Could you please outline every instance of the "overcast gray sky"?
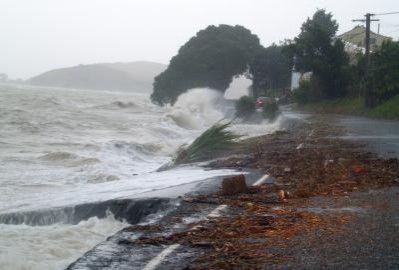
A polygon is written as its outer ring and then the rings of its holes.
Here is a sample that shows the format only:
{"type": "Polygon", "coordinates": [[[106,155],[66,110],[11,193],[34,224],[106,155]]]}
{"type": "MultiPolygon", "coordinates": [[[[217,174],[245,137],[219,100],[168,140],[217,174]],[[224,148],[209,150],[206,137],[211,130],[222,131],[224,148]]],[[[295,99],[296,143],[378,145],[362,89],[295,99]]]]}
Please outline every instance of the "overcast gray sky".
{"type": "MultiPolygon", "coordinates": [[[[12,78],[20,77],[25,79],[51,69],[91,63],[145,60],[166,63],[176,54],[179,47],[198,31],[211,24],[241,24],[259,36],[264,47],[287,38],[293,38],[298,34],[301,24],[319,8],[323,8],[332,13],[340,25],[339,33],[349,30],[355,25],[351,20],[362,17],[367,12],[377,13],[399,11],[399,0],[306,0],[298,1],[276,0],[108,0],[0,0],[0,73],[5,72],[12,78]]],[[[399,35],[399,14],[389,16],[381,16],[381,33],[389,35],[397,39],[399,35]]],[[[374,23],[373,27],[374,31],[378,23],[374,23]]]]}

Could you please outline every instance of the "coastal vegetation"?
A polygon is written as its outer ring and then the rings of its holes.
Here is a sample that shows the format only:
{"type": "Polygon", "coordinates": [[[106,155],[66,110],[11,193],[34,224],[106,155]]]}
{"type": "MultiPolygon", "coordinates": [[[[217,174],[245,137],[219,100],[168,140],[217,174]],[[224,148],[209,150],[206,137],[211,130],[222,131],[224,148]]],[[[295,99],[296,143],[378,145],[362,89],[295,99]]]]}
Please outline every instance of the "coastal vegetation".
{"type": "Polygon", "coordinates": [[[347,94],[349,82],[349,58],[344,49],[344,43],[339,39],[334,39],[338,28],[337,22],[332,18],[332,14],[328,13],[324,10],[318,10],[312,17],[307,19],[303,24],[299,35],[290,46],[290,51],[291,55],[296,57],[296,68],[300,73],[312,72],[310,83],[306,85],[302,85],[301,91],[305,91],[309,95],[311,100],[318,99],[327,99],[344,97],[347,94]]]}
{"type": "Polygon", "coordinates": [[[265,104],[262,110],[262,116],[266,119],[272,120],[273,121],[278,116],[279,112],[279,108],[277,104],[278,103],[272,103],[268,104],[265,104]]]}
{"type": "Polygon", "coordinates": [[[327,13],[323,10],[317,10],[312,19],[308,19],[302,26],[300,35],[295,40],[288,51],[291,55],[295,55],[297,59],[296,67],[301,73],[312,72],[310,79],[301,81],[298,89],[294,90],[294,100],[304,109],[328,113],[339,113],[361,115],[371,117],[398,119],[399,115],[398,97],[399,93],[399,42],[390,41],[383,43],[381,47],[371,52],[371,67],[368,71],[370,76],[365,76],[365,56],[360,51],[355,57],[356,61],[350,65],[348,55],[341,40],[334,37],[338,26],[331,13],[327,13]],[[370,88],[373,102],[366,104],[365,97],[365,87],[370,88]]]}
{"type": "Polygon", "coordinates": [[[377,105],[382,103],[394,97],[399,95],[399,42],[387,42],[382,45],[382,47],[371,55],[371,64],[372,62],[371,77],[367,83],[371,84],[376,96],[378,100],[377,105]]]}
{"type": "MultiPolygon", "coordinates": [[[[236,104],[236,116],[247,120],[255,110],[253,99],[262,96],[281,96],[290,85],[292,68],[308,77],[301,80],[298,88],[293,90],[293,100],[303,108],[321,108],[327,112],[349,113],[376,117],[397,118],[399,107],[395,106],[399,90],[399,42],[389,41],[371,53],[369,75],[365,77],[365,57],[361,49],[354,55],[350,55],[345,46],[345,42],[336,36],[339,25],[332,14],[321,8],[302,24],[300,34],[292,40],[286,40],[278,45],[274,44],[266,48],[261,45],[257,36],[242,26],[232,26],[228,25],[210,26],[200,31],[181,47],[177,55],[172,58],[167,69],[156,77],[154,83],[154,90],[151,96],[153,102],[160,105],[173,104],[179,95],[192,88],[199,87],[208,87],[224,92],[229,86],[234,76],[243,75],[252,80],[250,90],[252,98],[243,96],[236,104]],[[360,104],[365,100],[366,88],[371,90],[373,106],[360,104]]],[[[269,117],[273,108],[268,107],[263,111],[263,115],[269,117]]]]}
{"type": "Polygon", "coordinates": [[[381,118],[388,119],[399,120],[399,95],[385,101],[373,108],[366,108],[365,106],[364,97],[351,98],[349,97],[337,99],[318,101],[320,102],[312,102],[300,105],[299,107],[304,110],[322,113],[346,114],[369,117],[376,118],[381,118]]]}
{"type": "Polygon", "coordinates": [[[238,100],[237,100],[235,105],[236,113],[236,117],[247,119],[254,113],[255,113],[256,109],[255,102],[254,98],[247,96],[243,96],[238,100]]]}
{"type": "Polygon", "coordinates": [[[178,54],[172,58],[167,69],[156,77],[154,83],[154,90],[151,96],[152,101],[157,104],[162,105],[169,103],[173,104],[179,95],[192,88],[203,87],[207,87],[224,92],[229,86],[234,76],[244,74],[255,56],[255,54],[261,46],[258,37],[242,26],[218,25],[220,26],[209,26],[205,29],[200,31],[178,50],[178,54]]]}
{"type": "Polygon", "coordinates": [[[231,122],[224,123],[219,122],[209,128],[204,132],[197,138],[188,146],[183,146],[180,148],[174,161],[174,165],[190,163],[207,160],[208,159],[215,158],[217,155],[238,145],[237,141],[240,137],[240,135],[235,134],[227,129],[231,126],[231,122]]]}
{"type": "Polygon", "coordinates": [[[283,52],[286,44],[278,46],[274,44],[266,49],[261,45],[258,37],[242,26],[221,25],[217,26],[212,25],[200,31],[179,49],[178,54],[172,58],[167,69],[156,77],[154,83],[154,90],[151,96],[153,102],[160,105],[173,104],[179,95],[192,88],[201,87],[208,87],[223,92],[228,88],[234,77],[243,74],[253,82],[251,89],[255,98],[265,94],[267,89],[288,87],[290,81],[292,62],[288,56],[283,52]]]}
{"type": "Polygon", "coordinates": [[[258,51],[254,60],[249,67],[249,73],[252,80],[252,84],[251,88],[255,97],[262,96],[272,96],[272,91],[285,88],[289,86],[291,81],[292,60],[285,52],[289,45],[289,41],[280,45],[273,44],[266,48],[261,47],[258,51]]]}
{"type": "Polygon", "coordinates": [[[364,81],[362,77],[364,56],[359,54],[359,62],[355,65],[351,66],[351,79],[348,87],[349,91],[343,97],[329,98],[321,96],[314,79],[307,81],[302,81],[299,88],[294,91],[294,98],[298,105],[302,109],[324,113],[330,113],[349,114],[376,118],[395,119],[399,119],[399,42],[385,42],[379,50],[372,52],[371,57],[372,68],[370,72],[369,80],[364,81]],[[372,107],[366,106],[364,88],[368,83],[371,88],[375,103],[372,107]]]}

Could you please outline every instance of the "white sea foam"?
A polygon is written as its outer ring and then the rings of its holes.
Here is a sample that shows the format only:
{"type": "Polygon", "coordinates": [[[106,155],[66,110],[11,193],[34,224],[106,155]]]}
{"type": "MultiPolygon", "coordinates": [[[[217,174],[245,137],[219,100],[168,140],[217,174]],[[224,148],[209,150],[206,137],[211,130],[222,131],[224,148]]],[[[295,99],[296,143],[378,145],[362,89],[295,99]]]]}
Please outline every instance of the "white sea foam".
{"type": "Polygon", "coordinates": [[[99,219],[94,217],[75,225],[63,224],[55,224],[47,226],[10,225],[0,224],[0,229],[1,233],[0,240],[0,269],[17,270],[50,270],[63,269],[76,259],[80,257],[83,253],[116,232],[127,226],[127,224],[116,220],[112,215],[108,215],[105,219],[99,219]]]}
{"type": "Polygon", "coordinates": [[[166,118],[172,119],[178,126],[189,129],[205,129],[224,117],[223,110],[223,95],[218,91],[205,88],[198,88],[187,91],[189,92],[180,95],[173,107],[169,108],[169,112],[166,114],[166,118]]]}
{"type": "MultiPolygon", "coordinates": [[[[97,91],[52,89],[48,88],[0,86],[0,214],[21,211],[38,211],[45,208],[60,207],[119,198],[130,198],[140,193],[233,173],[226,170],[207,171],[195,166],[183,167],[163,172],[154,172],[160,167],[169,161],[180,145],[191,142],[207,128],[226,116],[226,112],[233,108],[232,104],[223,100],[221,93],[210,89],[194,89],[180,96],[174,106],[159,107],[152,104],[148,96],[137,94],[97,91]]],[[[93,218],[75,225],[59,224],[44,227],[21,225],[0,225],[0,269],[59,269],[71,262],[93,246],[121,228],[124,224],[109,218],[100,220],[93,218]]],[[[253,136],[271,132],[278,129],[280,121],[271,124],[266,122],[260,125],[234,124],[232,130],[246,136],[253,136]]]]}

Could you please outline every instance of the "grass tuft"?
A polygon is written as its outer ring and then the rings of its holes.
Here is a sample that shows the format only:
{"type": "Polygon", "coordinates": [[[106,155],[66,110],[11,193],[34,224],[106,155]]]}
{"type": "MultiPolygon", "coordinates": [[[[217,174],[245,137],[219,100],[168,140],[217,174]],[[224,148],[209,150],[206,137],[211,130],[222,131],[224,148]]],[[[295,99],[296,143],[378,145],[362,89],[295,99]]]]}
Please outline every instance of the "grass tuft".
{"type": "Polygon", "coordinates": [[[225,150],[228,150],[238,145],[237,139],[241,137],[226,129],[231,126],[231,122],[224,123],[218,122],[203,133],[190,145],[187,147],[183,147],[178,151],[176,159],[174,161],[175,165],[191,163],[211,159],[215,157],[225,150]]]}

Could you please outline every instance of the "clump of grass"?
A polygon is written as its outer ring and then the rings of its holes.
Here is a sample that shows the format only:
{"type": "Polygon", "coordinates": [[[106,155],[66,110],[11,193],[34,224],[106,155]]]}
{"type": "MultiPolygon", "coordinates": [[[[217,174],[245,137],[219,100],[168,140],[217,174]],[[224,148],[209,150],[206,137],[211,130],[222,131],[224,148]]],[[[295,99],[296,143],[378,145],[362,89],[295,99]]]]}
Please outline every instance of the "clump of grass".
{"type": "Polygon", "coordinates": [[[175,165],[190,163],[201,161],[214,158],[224,151],[228,150],[234,147],[238,144],[237,140],[242,136],[235,134],[227,129],[231,124],[231,122],[225,123],[218,122],[203,133],[190,145],[187,147],[183,147],[178,151],[176,159],[174,161],[175,165]]]}
{"type": "Polygon", "coordinates": [[[282,130],[277,130],[271,134],[274,138],[280,137],[285,135],[288,134],[288,131],[284,129],[280,129],[282,130]]]}
{"type": "Polygon", "coordinates": [[[278,103],[269,103],[264,105],[262,112],[263,117],[270,120],[273,120],[278,116],[279,112],[279,108],[277,104],[278,103]]]}
{"type": "Polygon", "coordinates": [[[376,107],[372,109],[368,112],[368,116],[375,117],[390,119],[394,119],[398,120],[399,118],[399,95],[398,95],[394,97],[376,107]]]}
{"type": "Polygon", "coordinates": [[[249,117],[256,112],[255,100],[251,97],[247,96],[243,96],[238,100],[237,100],[235,105],[236,111],[236,117],[237,117],[245,119],[251,118],[249,117]]]}

